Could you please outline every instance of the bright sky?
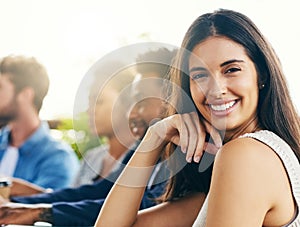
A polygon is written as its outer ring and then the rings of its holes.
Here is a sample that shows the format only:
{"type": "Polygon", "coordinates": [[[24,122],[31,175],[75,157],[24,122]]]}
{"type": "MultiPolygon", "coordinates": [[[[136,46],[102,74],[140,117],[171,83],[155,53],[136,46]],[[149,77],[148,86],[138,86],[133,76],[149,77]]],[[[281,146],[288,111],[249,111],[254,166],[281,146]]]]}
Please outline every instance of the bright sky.
{"type": "Polygon", "coordinates": [[[218,8],[224,8],[238,10],[250,17],[262,31],[272,44],[280,58],[290,86],[292,97],[300,113],[300,91],[299,87],[300,81],[299,69],[300,39],[300,14],[295,0],[276,1],[272,0],[189,0],[185,1],[163,0],[154,0],[148,1],[140,0],[32,0],[0,0],[0,57],[10,54],[22,54],[36,57],[47,68],[50,78],[50,89],[41,112],[41,118],[46,119],[60,117],[72,116],[75,96],[80,83],[90,66],[104,55],[122,46],[143,41],[154,41],[179,46],[186,30],[196,17],[205,12],[210,12],[218,8]],[[148,34],[147,39],[143,38],[143,34],[148,34]]]}

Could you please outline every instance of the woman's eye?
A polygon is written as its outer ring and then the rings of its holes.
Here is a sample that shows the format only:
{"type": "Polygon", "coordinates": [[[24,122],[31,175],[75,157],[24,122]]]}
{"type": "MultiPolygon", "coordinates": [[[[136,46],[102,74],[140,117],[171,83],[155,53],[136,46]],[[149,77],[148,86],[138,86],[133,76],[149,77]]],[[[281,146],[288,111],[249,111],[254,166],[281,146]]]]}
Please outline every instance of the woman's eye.
{"type": "Polygon", "coordinates": [[[191,77],[194,81],[195,80],[207,77],[207,74],[205,73],[199,73],[191,75],[191,77]]]}
{"type": "Polygon", "coordinates": [[[224,72],[227,73],[233,73],[239,71],[241,71],[241,69],[236,67],[233,67],[228,69],[224,72]]]}

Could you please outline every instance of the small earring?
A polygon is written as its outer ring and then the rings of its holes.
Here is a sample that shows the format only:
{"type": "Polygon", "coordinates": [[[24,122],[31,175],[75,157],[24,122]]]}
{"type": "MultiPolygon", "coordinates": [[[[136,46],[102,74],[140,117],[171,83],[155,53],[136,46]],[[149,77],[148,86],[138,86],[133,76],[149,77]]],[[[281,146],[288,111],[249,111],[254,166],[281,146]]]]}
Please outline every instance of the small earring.
{"type": "Polygon", "coordinates": [[[261,89],[263,89],[265,86],[265,84],[262,84],[258,87],[261,89]]]}

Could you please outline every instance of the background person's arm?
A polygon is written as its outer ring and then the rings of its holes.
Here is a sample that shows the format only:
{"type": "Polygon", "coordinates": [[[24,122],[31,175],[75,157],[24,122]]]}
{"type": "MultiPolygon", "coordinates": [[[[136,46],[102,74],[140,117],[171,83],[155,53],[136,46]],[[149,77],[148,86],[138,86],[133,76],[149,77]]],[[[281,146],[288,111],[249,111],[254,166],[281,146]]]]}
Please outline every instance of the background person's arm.
{"type": "Polygon", "coordinates": [[[10,194],[10,196],[27,196],[42,193],[48,193],[54,191],[51,189],[46,189],[37,185],[31,183],[22,179],[16,178],[12,178],[12,184],[10,194]]]}
{"type": "Polygon", "coordinates": [[[36,222],[38,221],[42,221],[51,223],[52,221],[51,205],[49,204],[39,204],[33,205],[25,204],[11,203],[7,203],[0,206],[0,224],[2,225],[13,224],[32,225],[36,222]]]}
{"type": "Polygon", "coordinates": [[[74,202],[84,200],[89,200],[87,199],[93,200],[103,198],[105,198],[113,185],[113,182],[108,180],[104,179],[90,185],[84,185],[80,187],[76,188],[68,188],[55,191],[51,193],[43,193],[30,196],[18,196],[10,198],[12,202],[22,203],[29,204],[46,203],[63,202],[61,201],[68,202],[74,202]]]}

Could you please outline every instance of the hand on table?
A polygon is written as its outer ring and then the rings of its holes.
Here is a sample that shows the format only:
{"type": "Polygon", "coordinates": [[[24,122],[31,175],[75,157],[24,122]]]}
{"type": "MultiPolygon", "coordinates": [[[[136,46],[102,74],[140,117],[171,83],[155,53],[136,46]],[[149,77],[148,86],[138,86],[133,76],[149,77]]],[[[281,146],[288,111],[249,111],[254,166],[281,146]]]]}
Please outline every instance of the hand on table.
{"type": "Polygon", "coordinates": [[[35,222],[40,221],[51,222],[52,215],[51,209],[51,205],[47,204],[35,204],[33,205],[29,204],[25,204],[13,203],[9,202],[0,206],[0,225],[5,224],[14,224],[33,225],[35,222]]]}

